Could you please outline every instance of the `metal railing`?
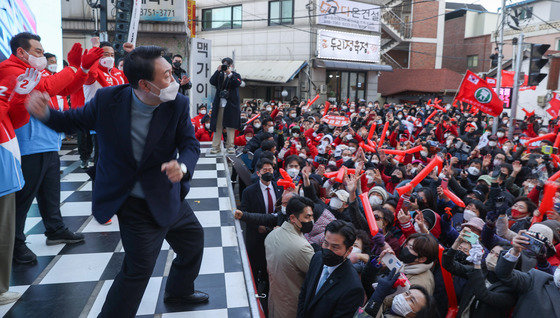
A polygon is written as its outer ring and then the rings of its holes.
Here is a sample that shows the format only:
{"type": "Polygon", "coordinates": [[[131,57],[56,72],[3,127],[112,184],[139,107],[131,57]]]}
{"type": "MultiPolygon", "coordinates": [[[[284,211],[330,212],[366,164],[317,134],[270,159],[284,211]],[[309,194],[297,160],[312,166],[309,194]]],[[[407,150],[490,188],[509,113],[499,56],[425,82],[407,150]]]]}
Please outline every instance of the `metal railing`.
{"type": "Polygon", "coordinates": [[[406,39],[411,37],[411,28],[410,24],[403,21],[401,17],[399,16],[393,11],[389,9],[385,11],[382,15],[383,22],[389,27],[396,31],[402,39],[406,39]]]}
{"type": "Polygon", "coordinates": [[[389,55],[386,53],[385,53],[381,55],[381,58],[385,64],[392,66],[395,69],[401,69],[405,68],[401,65],[394,59],[389,55]]]}

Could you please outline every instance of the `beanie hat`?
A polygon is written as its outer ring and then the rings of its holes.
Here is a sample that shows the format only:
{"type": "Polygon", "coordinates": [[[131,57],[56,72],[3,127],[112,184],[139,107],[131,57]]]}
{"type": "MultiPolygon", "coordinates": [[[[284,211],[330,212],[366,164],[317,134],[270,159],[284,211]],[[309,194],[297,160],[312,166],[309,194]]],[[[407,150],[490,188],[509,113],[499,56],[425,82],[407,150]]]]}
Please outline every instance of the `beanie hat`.
{"type": "Polygon", "coordinates": [[[387,192],[383,187],[379,186],[375,186],[370,189],[368,193],[368,196],[370,196],[374,193],[381,195],[383,201],[382,204],[383,204],[387,201],[388,197],[388,193],[387,192]]]}

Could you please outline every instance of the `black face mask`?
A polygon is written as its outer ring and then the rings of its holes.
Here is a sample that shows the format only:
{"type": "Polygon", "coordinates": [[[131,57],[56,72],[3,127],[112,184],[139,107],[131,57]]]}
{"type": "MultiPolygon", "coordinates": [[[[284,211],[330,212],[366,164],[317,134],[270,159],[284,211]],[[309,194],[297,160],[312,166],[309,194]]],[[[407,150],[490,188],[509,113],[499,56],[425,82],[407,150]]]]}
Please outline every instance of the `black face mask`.
{"type": "Polygon", "coordinates": [[[396,175],[392,175],[391,178],[391,183],[396,184],[398,184],[399,183],[401,179],[397,176],[396,175]]]}
{"type": "Polygon", "coordinates": [[[301,225],[300,231],[304,234],[308,233],[312,231],[314,225],[313,221],[304,222],[300,221],[301,225]]]}
{"type": "Polygon", "coordinates": [[[409,250],[407,246],[404,246],[401,250],[398,258],[406,264],[409,264],[413,262],[417,259],[417,256],[413,255],[409,250]]]}
{"type": "Polygon", "coordinates": [[[262,174],[261,177],[262,181],[267,182],[269,182],[273,180],[273,174],[269,172],[262,174]]]}
{"type": "Polygon", "coordinates": [[[335,266],[341,264],[345,259],[345,257],[337,255],[329,249],[323,248],[322,251],[322,257],[324,265],[329,266],[335,266]]]}
{"type": "Polygon", "coordinates": [[[173,62],[173,67],[177,69],[179,69],[181,67],[181,63],[179,62],[173,62]]]}

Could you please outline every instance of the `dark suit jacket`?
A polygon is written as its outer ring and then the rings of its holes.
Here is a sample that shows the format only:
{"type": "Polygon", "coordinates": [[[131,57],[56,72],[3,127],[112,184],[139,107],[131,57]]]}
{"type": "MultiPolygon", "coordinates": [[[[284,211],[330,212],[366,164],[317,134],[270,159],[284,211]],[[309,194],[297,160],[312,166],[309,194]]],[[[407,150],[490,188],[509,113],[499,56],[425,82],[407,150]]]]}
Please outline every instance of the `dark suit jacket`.
{"type": "MultiPolygon", "coordinates": [[[[265,199],[261,190],[259,181],[245,188],[242,194],[242,198],[240,208],[240,210],[244,212],[266,214],[266,210],[265,199]]],[[[258,224],[252,223],[247,223],[246,234],[247,251],[253,248],[262,248],[264,253],[264,240],[267,234],[262,234],[258,232],[258,224]]],[[[274,180],[271,183],[275,192],[276,200],[281,199],[282,191],[276,184],[274,180]]]]}
{"type": "Polygon", "coordinates": [[[358,308],[363,305],[365,298],[363,287],[356,271],[349,260],[347,258],[339,267],[338,266],[328,278],[316,295],[315,293],[323,269],[322,252],[317,252],[313,257],[298,299],[298,318],[308,318],[315,317],[319,318],[328,317],[352,317],[358,308]]]}
{"type": "Polygon", "coordinates": [[[552,275],[536,269],[532,269],[528,272],[521,272],[514,269],[516,263],[507,260],[501,255],[495,268],[495,272],[499,279],[507,286],[511,287],[518,295],[518,299],[513,313],[513,317],[560,317],[560,289],[554,283],[552,275]]]}
{"type": "Polygon", "coordinates": [[[61,112],[50,110],[50,117],[44,124],[56,131],[70,133],[77,131],[96,130],[99,147],[99,157],[96,167],[96,178],[93,190],[92,208],[94,217],[102,224],[109,220],[120,208],[129,195],[135,183],[139,181],[145,194],[146,200],[155,221],[161,226],[166,227],[177,221],[186,212],[181,210],[181,204],[190,189],[189,181],[193,173],[200,154],[200,143],[195,139],[194,129],[189,116],[189,99],[179,93],[175,100],[160,104],[153,114],[141,161],[137,163],[133,156],[131,137],[131,109],[132,89],[128,84],[100,89],[91,101],[82,108],[61,112]],[[161,170],[161,164],[175,159],[186,165],[188,172],[181,182],[173,184],[161,170]]]}

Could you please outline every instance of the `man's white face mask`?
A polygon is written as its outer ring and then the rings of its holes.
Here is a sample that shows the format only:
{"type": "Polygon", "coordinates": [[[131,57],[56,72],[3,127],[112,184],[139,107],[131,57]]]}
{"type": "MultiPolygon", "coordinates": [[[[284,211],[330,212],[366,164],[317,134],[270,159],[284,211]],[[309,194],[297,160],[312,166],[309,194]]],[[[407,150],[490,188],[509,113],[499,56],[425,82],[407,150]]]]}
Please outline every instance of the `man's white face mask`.
{"type": "Polygon", "coordinates": [[[158,97],[161,101],[162,102],[166,102],[175,100],[176,97],[180,86],[174,79],[170,84],[170,85],[164,88],[160,88],[156,85],[151,82],[147,81],[149,83],[160,90],[159,96],[154,93],[150,91],[151,94],[158,97]]]}

